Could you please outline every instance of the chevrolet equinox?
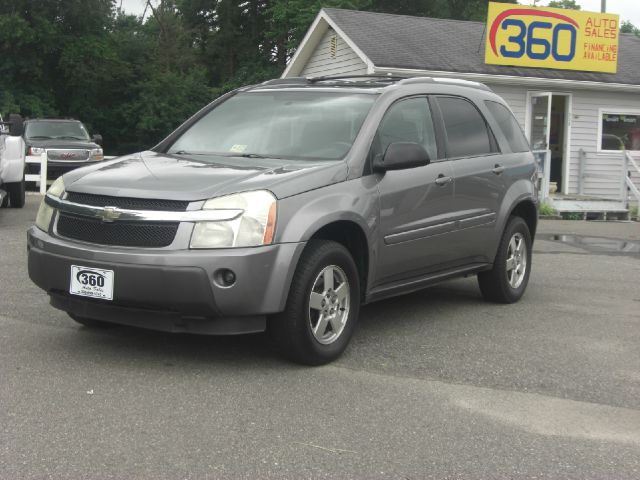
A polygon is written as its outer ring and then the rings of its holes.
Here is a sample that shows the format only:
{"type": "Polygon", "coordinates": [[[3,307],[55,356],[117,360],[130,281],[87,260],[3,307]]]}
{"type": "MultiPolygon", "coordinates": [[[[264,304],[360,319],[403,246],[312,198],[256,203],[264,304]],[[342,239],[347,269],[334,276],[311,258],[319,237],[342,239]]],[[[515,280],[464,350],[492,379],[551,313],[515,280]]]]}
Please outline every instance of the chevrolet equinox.
{"type": "Polygon", "coordinates": [[[81,324],[96,327],[119,324],[173,332],[231,334],[267,331],[281,353],[297,362],[316,365],[336,359],[345,349],[356,326],[361,305],[420,289],[453,277],[476,274],[484,299],[509,304],[522,298],[531,272],[532,243],[537,223],[536,166],[526,138],[508,106],[486,86],[472,82],[441,79],[363,76],[278,79],[229,92],[199,111],[154,148],[68,172],[54,182],[40,205],[35,226],[28,231],[29,277],[50,296],[50,303],[81,324]]]}

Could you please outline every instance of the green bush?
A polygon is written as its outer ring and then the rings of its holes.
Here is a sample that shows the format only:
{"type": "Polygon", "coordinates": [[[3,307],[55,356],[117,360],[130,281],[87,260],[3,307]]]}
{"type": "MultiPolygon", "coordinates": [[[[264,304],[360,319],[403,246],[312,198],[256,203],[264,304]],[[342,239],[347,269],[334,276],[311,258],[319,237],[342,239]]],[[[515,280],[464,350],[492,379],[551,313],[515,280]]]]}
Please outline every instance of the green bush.
{"type": "Polygon", "coordinates": [[[557,212],[550,203],[546,202],[543,202],[540,206],[539,213],[540,215],[545,216],[552,216],[557,215],[557,212]]]}

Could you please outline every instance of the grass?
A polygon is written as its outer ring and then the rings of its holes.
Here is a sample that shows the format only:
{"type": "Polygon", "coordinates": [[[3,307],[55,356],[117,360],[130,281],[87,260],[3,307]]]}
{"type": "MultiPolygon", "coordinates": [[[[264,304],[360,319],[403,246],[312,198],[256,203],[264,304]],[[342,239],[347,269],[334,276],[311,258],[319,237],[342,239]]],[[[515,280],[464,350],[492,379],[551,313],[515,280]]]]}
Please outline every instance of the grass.
{"type": "Polygon", "coordinates": [[[542,202],[540,206],[539,213],[540,215],[545,216],[552,216],[557,215],[557,212],[550,203],[546,202],[542,202]]]}
{"type": "Polygon", "coordinates": [[[568,220],[584,220],[584,213],[574,212],[568,212],[570,213],[565,213],[562,215],[563,219],[568,220]]]}

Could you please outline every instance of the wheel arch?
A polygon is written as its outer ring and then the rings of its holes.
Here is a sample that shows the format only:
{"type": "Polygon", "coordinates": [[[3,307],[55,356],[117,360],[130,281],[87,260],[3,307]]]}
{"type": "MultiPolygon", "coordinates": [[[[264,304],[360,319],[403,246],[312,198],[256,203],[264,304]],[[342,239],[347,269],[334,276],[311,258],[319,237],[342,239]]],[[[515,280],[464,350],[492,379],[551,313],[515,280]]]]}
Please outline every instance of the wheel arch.
{"type": "Polygon", "coordinates": [[[513,206],[510,212],[509,216],[517,216],[522,217],[529,229],[532,245],[534,240],[537,227],[538,216],[538,212],[536,204],[532,200],[527,198],[520,201],[513,206]]]}
{"type": "Polygon", "coordinates": [[[367,289],[370,256],[369,247],[369,243],[363,229],[356,221],[342,219],[332,221],[319,228],[310,236],[309,240],[332,240],[342,245],[348,250],[356,264],[358,271],[360,283],[361,300],[364,300],[367,289]]]}

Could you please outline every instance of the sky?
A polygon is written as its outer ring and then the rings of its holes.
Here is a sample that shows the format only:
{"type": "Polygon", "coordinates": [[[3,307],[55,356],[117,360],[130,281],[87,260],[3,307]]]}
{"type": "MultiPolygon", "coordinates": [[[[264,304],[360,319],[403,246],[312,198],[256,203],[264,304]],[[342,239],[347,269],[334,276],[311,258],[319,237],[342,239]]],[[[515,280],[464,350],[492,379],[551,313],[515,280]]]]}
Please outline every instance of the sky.
{"type": "MultiPolygon", "coordinates": [[[[607,0],[607,13],[619,14],[621,21],[629,20],[636,26],[640,28],[640,0],[607,0]]],[[[116,0],[116,6],[122,2],[122,7],[126,13],[137,15],[142,15],[147,0],[116,0]]],[[[582,8],[582,10],[587,11],[600,12],[601,0],[577,0],[577,2],[582,8]]],[[[547,5],[550,0],[540,0],[537,4],[540,6],[547,5]]],[[[522,4],[532,4],[534,0],[518,0],[522,4]]],[[[151,0],[154,5],[158,3],[158,0],[151,0]]]]}

